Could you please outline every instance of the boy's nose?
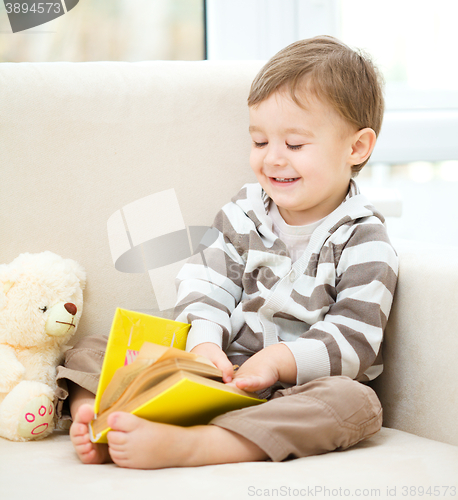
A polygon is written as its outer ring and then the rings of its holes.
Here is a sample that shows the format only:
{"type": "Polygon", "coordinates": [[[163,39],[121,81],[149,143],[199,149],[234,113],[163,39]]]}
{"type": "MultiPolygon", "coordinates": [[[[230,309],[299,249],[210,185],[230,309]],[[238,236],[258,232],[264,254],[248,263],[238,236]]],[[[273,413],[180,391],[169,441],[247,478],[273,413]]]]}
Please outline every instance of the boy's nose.
{"type": "Polygon", "coordinates": [[[264,159],[264,163],[269,166],[273,166],[275,167],[280,166],[284,166],[288,163],[283,153],[279,148],[271,147],[268,150],[264,159]]]}

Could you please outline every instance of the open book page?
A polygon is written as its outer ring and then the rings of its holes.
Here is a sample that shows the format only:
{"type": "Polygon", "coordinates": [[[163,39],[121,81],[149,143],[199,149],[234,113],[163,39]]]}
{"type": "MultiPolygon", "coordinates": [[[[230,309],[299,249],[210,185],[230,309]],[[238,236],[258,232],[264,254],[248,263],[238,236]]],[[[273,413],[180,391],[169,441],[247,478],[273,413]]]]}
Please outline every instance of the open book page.
{"type": "Polygon", "coordinates": [[[116,404],[117,407],[156,384],[178,370],[184,370],[214,379],[220,379],[222,374],[207,358],[171,347],[145,342],[142,347],[136,360],[131,364],[118,369],[102,395],[99,408],[99,414],[116,404]]]}
{"type": "MultiPolygon", "coordinates": [[[[90,425],[90,433],[92,442],[107,442],[107,434],[110,429],[108,425],[108,416],[115,411],[125,411],[153,421],[185,426],[194,425],[204,425],[208,423],[216,416],[229,411],[262,403],[266,401],[258,398],[255,394],[251,394],[232,386],[183,370],[178,370],[145,390],[121,402],[125,395],[109,409],[99,415],[90,425]]],[[[169,363],[173,360],[168,360],[164,363],[169,363]]]]}

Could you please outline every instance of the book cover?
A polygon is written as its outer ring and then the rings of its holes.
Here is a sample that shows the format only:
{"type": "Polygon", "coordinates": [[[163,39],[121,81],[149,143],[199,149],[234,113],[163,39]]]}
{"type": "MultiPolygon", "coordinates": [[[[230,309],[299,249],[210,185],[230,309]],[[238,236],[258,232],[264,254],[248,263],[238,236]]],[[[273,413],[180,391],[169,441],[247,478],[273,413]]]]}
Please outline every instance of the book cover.
{"type": "Polygon", "coordinates": [[[94,405],[94,413],[98,415],[102,395],[118,368],[131,364],[137,357],[141,347],[146,342],[169,346],[185,350],[187,334],[190,328],[189,324],[179,322],[124,309],[117,308],[112,323],[94,405]]]}

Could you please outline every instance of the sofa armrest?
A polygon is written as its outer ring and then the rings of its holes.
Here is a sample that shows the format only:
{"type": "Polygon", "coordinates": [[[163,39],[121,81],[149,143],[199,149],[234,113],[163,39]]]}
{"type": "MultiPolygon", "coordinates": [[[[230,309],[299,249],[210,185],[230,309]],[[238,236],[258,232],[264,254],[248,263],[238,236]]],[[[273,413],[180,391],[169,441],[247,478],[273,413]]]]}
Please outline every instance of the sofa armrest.
{"type": "Polygon", "coordinates": [[[382,402],[384,409],[384,425],[448,443],[458,445],[458,362],[458,248],[435,246],[417,242],[393,241],[400,258],[399,279],[392,310],[386,330],[383,350],[385,367],[383,373],[373,384],[382,402]]]}

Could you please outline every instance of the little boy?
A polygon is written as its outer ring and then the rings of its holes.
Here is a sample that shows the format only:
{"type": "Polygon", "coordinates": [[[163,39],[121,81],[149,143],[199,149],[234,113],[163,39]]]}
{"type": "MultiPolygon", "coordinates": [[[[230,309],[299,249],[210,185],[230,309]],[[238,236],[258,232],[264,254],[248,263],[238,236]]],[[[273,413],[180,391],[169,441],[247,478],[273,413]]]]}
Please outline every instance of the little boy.
{"type": "Polygon", "coordinates": [[[205,252],[205,265],[194,255],[179,273],[176,320],[191,323],[186,349],[208,357],[223,371],[223,381],[267,398],[267,403],[218,416],[209,425],[186,428],[151,422],[120,412],[110,415],[108,445],[94,445],[89,441],[88,424],[93,415],[94,372],[100,369],[105,340],[88,337],[67,356],[66,366],[60,369],[58,378],[69,380],[71,414],[74,420],[70,432],[77,454],[84,463],[99,463],[111,460],[122,467],[155,468],[237,462],[271,459],[275,461],[344,449],[376,433],[381,428],[382,410],[376,395],[365,383],[382,372],[381,344],[397,281],[397,257],[388,239],[381,216],[360,193],[353,179],[369,159],[381,127],[384,105],[379,75],[369,60],[331,37],[319,37],[290,44],[266,63],[253,82],[248,100],[252,146],[250,164],[259,182],[247,185],[217,214],[213,226],[220,235],[205,252]],[[234,374],[233,363],[241,366],[234,374]]]}

